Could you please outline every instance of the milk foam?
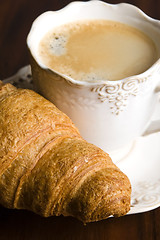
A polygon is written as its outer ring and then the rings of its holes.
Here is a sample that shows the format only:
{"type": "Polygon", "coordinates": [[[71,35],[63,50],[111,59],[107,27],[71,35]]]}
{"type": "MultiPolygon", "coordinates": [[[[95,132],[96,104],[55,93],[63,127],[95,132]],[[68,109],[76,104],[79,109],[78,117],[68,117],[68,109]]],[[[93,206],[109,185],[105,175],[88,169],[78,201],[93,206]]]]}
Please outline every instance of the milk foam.
{"type": "Polygon", "coordinates": [[[62,55],[66,53],[66,47],[67,37],[62,34],[56,35],[58,34],[53,34],[52,38],[49,42],[49,49],[52,54],[56,56],[58,56],[62,55]]]}
{"type": "Polygon", "coordinates": [[[72,23],[64,25],[49,32],[41,41],[39,47],[39,55],[43,63],[50,68],[56,71],[69,76],[76,80],[92,82],[96,82],[100,80],[117,80],[137,74],[141,73],[148,69],[158,58],[156,47],[151,39],[139,30],[124,24],[116,22],[101,20],[92,20],[94,21],[72,23]]]}

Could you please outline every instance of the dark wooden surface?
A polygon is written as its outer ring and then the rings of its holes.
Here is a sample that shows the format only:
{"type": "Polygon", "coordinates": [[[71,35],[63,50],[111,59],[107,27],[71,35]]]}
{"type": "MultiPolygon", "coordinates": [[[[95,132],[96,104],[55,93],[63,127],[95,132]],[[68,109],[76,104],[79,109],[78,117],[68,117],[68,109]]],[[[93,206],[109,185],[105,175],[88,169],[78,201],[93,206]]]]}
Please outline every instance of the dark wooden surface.
{"type": "MultiPolygon", "coordinates": [[[[117,218],[112,218],[85,226],[80,222],[70,217],[57,217],[43,218],[30,212],[17,210],[11,210],[0,207],[0,240],[12,239],[21,240],[37,240],[49,239],[60,240],[58,239],[67,240],[117,240],[160,240],[160,208],[144,213],[117,218]]],[[[62,8],[71,1],[65,0],[0,0],[0,79],[8,77],[15,73],[19,68],[29,63],[28,53],[26,45],[26,37],[31,26],[32,21],[41,13],[48,10],[56,10],[62,8]]],[[[132,1],[126,1],[141,8],[148,15],[155,18],[160,19],[160,1],[156,0],[134,0],[132,1]]],[[[118,3],[122,1],[115,0],[107,2],[111,3],[118,3]]]]}

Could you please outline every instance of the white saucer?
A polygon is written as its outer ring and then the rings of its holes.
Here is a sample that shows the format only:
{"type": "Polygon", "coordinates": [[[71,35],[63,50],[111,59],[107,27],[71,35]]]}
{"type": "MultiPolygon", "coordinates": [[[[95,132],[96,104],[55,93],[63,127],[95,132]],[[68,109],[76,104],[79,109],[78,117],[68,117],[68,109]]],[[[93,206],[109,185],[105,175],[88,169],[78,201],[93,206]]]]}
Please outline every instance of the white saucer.
{"type": "Polygon", "coordinates": [[[156,208],[160,206],[160,133],[156,133],[145,137],[141,137],[136,141],[132,150],[128,156],[117,164],[120,169],[128,176],[131,182],[132,187],[131,208],[129,214],[136,213],[144,212],[156,208]]]}
{"type": "MultiPolygon", "coordinates": [[[[138,138],[135,143],[127,157],[120,161],[117,165],[129,178],[131,182],[132,187],[131,208],[129,214],[144,212],[154,209],[160,206],[160,131],[159,133],[155,133],[147,136],[138,138]]],[[[30,66],[26,66],[18,71],[15,75],[9,78],[4,80],[5,83],[9,82],[13,84],[18,87],[25,88],[33,89],[32,79],[30,66]]],[[[155,114],[155,118],[160,116],[160,106],[157,107],[155,114]]]]}

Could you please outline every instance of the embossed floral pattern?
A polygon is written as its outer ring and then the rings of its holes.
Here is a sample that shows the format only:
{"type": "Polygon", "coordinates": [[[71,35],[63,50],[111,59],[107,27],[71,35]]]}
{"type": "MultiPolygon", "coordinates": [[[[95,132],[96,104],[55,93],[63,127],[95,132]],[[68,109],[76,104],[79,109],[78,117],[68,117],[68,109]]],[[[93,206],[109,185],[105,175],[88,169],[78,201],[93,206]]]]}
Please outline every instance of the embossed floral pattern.
{"type": "Polygon", "coordinates": [[[103,85],[103,86],[92,88],[91,91],[96,92],[98,93],[98,97],[101,102],[103,102],[108,101],[110,104],[110,108],[112,112],[113,113],[117,115],[118,115],[124,110],[127,105],[128,99],[131,96],[135,96],[139,93],[140,87],[140,83],[143,83],[150,79],[151,76],[149,75],[148,77],[144,78],[131,78],[127,81],[124,82],[120,81],[117,83],[116,84],[112,83],[112,85],[106,84],[103,85]]]}
{"type": "Polygon", "coordinates": [[[17,87],[31,89],[33,89],[33,84],[32,80],[31,69],[30,65],[28,65],[22,68],[14,75],[9,78],[5,79],[4,82],[5,83],[10,83],[16,86],[17,87]]]}
{"type": "Polygon", "coordinates": [[[131,212],[136,212],[138,208],[139,209],[151,208],[154,206],[159,206],[160,204],[160,179],[156,180],[158,181],[145,181],[137,183],[135,189],[134,187],[132,193],[131,208],[131,212]]]}

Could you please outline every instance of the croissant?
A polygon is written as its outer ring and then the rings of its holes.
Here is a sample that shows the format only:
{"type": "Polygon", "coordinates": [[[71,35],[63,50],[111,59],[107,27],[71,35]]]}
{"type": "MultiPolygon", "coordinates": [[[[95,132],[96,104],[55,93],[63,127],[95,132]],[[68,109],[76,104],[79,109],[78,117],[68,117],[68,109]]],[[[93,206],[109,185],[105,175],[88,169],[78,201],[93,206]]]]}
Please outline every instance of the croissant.
{"type": "Polygon", "coordinates": [[[79,132],[70,119],[50,102],[38,94],[31,90],[23,89],[18,89],[10,84],[3,85],[1,81],[0,86],[0,204],[8,208],[25,209],[30,210],[45,217],[56,215],[72,216],[77,218],[85,223],[105,219],[112,215],[118,217],[124,215],[129,211],[130,207],[131,184],[126,175],[122,173],[112,161],[108,154],[103,151],[99,148],[87,142],[81,137],[79,132]]]}

